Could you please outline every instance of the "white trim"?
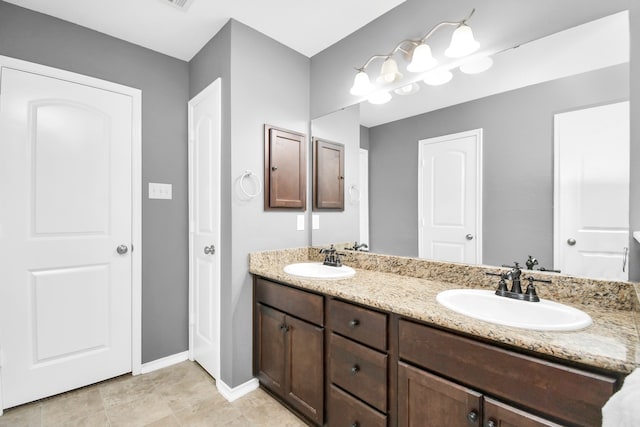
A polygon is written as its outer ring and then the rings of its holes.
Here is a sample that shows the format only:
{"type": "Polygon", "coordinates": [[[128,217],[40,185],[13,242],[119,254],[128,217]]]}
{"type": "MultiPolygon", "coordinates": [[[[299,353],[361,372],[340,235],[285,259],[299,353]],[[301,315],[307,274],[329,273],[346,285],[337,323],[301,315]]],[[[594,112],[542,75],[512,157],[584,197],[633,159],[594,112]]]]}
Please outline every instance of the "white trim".
{"type": "Polygon", "coordinates": [[[189,354],[187,350],[183,352],[161,358],[153,361],[142,364],[140,373],[145,374],[161,369],[189,360],[189,354]]]}
{"type": "MultiPolygon", "coordinates": [[[[131,178],[132,192],[132,231],[131,242],[133,249],[131,254],[132,260],[132,270],[131,275],[132,283],[131,308],[132,312],[131,327],[131,364],[132,374],[136,375],[141,372],[142,336],[142,211],[141,207],[142,185],[142,90],[92,77],[18,59],[0,55],[0,67],[6,67],[85,85],[122,94],[132,98],[132,174],[131,178]]],[[[0,415],[2,410],[2,391],[0,386],[0,415]]]]}
{"type": "MultiPolygon", "coordinates": [[[[194,349],[195,306],[194,273],[193,265],[195,260],[193,251],[195,227],[194,223],[195,201],[193,173],[195,157],[194,159],[193,134],[194,127],[193,118],[193,107],[212,92],[217,92],[221,95],[221,78],[218,78],[190,100],[188,102],[188,211],[189,225],[188,229],[189,249],[188,261],[189,265],[188,271],[189,275],[189,324],[188,328],[189,338],[188,354],[190,360],[195,360],[194,349]]],[[[217,212],[218,223],[213,225],[216,229],[216,238],[213,243],[217,252],[214,262],[217,273],[218,293],[216,312],[218,328],[217,332],[218,344],[221,340],[221,274],[220,265],[221,233],[221,151],[222,139],[220,134],[218,146],[215,147],[217,160],[214,167],[218,176],[219,186],[217,190],[218,195],[217,212]]],[[[215,371],[213,375],[217,381],[221,375],[221,348],[219,343],[217,362],[219,363],[214,367],[215,371]]],[[[221,124],[221,105],[217,112],[221,124]]]]}
{"type": "Polygon", "coordinates": [[[558,123],[559,119],[558,114],[554,114],[553,131],[553,144],[554,148],[553,157],[553,169],[554,173],[553,180],[553,265],[555,269],[559,269],[562,264],[562,259],[560,248],[560,220],[561,216],[559,200],[560,187],[559,172],[560,158],[559,129],[558,123]]]}
{"type": "Polygon", "coordinates": [[[217,388],[220,393],[227,401],[232,402],[237,399],[242,397],[251,392],[255,390],[259,387],[259,382],[257,378],[252,378],[252,379],[234,388],[229,387],[228,385],[221,380],[216,380],[216,384],[217,388]]]}
{"type": "Polygon", "coordinates": [[[423,234],[422,230],[424,226],[422,222],[423,192],[423,175],[424,171],[423,158],[423,144],[430,144],[439,143],[457,139],[465,138],[471,136],[475,137],[476,147],[476,205],[475,228],[476,264],[482,264],[483,256],[482,252],[483,230],[483,220],[482,216],[483,208],[482,202],[483,182],[483,128],[477,128],[472,130],[430,138],[423,139],[418,141],[418,241],[419,258],[424,257],[423,248],[423,234]]]}

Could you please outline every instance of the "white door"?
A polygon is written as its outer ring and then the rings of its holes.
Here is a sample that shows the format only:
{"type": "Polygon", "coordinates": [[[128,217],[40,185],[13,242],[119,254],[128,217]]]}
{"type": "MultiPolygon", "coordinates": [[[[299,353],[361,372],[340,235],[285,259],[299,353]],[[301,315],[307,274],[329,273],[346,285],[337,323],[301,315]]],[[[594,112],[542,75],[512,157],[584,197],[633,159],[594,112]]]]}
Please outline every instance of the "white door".
{"type": "Polygon", "coordinates": [[[359,220],[360,227],[359,238],[359,242],[370,245],[369,238],[369,191],[368,168],[368,150],[364,149],[360,149],[359,154],[360,163],[359,166],[359,187],[360,191],[359,220]]]}
{"type": "Polygon", "coordinates": [[[189,171],[190,183],[190,300],[191,307],[190,318],[191,359],[196,361],[215,378],[219,380],[220,360],[220,260],[218,252],[220,245],[220,175],[221,123],[221,81],[218,79],[189,102],[189,141],[190,163],[189,171]]]}
{"type": "Polygon", "coordinates": [[[0,122],[0,192],[2,199],[0,215],[0,343],[2,354],[2,406],[6,408],[103,380],[131,371],[132,273],[131,251],[132,233],[132,97],[76,83],[3,67],[1,71],[0,122]]]}
{"type": "Polygon", "coordinates": [[[554,115],[555,149],[554,268],[567,274],[617,280],[629,280],[626,259],[629,242],[629,181],[630,141],[629,102],[623,102],[554,115]]]}
{"type": "Polygon", "coordinates": [[[471,131],[463,132],[419,141],[419,178],[418,211],[419,219],[419,257],[436,260],[474,264],[481,263],[481,190],[482,128],[471,131]]]}

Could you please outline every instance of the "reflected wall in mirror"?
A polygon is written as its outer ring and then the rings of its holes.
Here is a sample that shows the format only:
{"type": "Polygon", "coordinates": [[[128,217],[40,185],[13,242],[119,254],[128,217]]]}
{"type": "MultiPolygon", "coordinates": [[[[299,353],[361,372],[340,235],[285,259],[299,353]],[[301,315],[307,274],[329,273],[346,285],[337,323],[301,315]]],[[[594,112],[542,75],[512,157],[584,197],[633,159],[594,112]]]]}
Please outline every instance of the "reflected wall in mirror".
{"type": "MultiPolygon", "coordinates": [[[[335,142],[344,146],[344,152],[343,189],[359,188],[359,143],[360,139],[359,106],[356,105],[312,121],[311,127],[313,139],[317,139],[335,142]]],[[[344,191],[344,210],[315,210],[311,213],[315,217],[314,221],[320,228],[314,228],[312,234],[312,245],[323,246],[336,243],[356,242],[359,238],[359,214],[360,204],[358,199],[352,196],[354,191],[344,191]]],[[[317,194],[313,194],[314,202],[317,194]]]]}
{"type": "MultiPolygon", "coordinates": [[[[418,208],[418,140],[483,128],[483,160],[482,263],[488,265],[510,264],[517,260],[522,266],[530,255],[538,260],[537,268],[555,269],[553,248],[554,184],[554,115],[629,100],[628,16],[625,11],[617,19],[616,35],[625,39],[598,52],[606,51],[608,58],[601,62],[592,62],[594,55],[583,55],[580,49],[546,38],[537,42],[545,48],[538,49],[534,42],[494,55],[494,67],[484,75],[465,76],[460,82],[469,85],[472,97],[448,101],[446,86],[428,89],[438,105],[435,110],[386,123],[377,121],[374,114],[367,113],[373,106],[362,104],[361,122],[370,125],[362,128],[361,145],[369,150],[369,191],[370,251],[417,258],[419,229],[418,208]],[[610,57],[614,46],[619,46],[624,58],[615,53],[610,57]],[[498,80],[498,85],[483,84],[491,78],[498,80]],[[487,94],[482,95],[483,87],[490,87],[487,94]],[[539,56],[540,50],[547,56],[546,60],[539,56]]],[[[325,244],[357,239],[352,235],[339,232],[332,234],[327,229],[331,225],[325,223],[326,228],[319,233],[313,229],[313,244],[325,244]]],[[[344,112],[338,112],[313,121],[312,132],[315,137],[316,122],[328,124],[344,112]]],[[[392,103],[374,108],[390,108],[398,112],[405,98],[395,97],[392,103]]],[[[357,230],[358,223],[355,215],[349,228],[346,221],[334,219],[343,230],[357,230]]]]}

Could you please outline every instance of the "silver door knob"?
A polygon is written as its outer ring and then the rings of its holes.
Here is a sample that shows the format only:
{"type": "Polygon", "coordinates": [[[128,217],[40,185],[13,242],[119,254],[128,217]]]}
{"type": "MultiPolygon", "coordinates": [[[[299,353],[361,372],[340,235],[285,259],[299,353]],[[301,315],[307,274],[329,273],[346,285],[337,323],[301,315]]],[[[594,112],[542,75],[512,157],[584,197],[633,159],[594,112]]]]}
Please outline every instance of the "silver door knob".
{"type": "Polygon", "coordinates": [[[123,255],[127,253],[128,252],[128,248],[127,245],[119,245],[116,250],[118,254],[123,255]]]}
{"type": "Polygon", "coordinates": [[[467,240],[472,240],[474,236],[472,234],[468,234],[465,236],[467,240]]]}
{"type": "Polygon", "coordinates": [[[204,253],[207,255],[212,255],[215,253],[215,249],[214,245],[209,245],[211,246],[205,246],[204,249],[204,253]]]}
{"type": "Polygon", "coordinates": [[[567,240],[567,244],[570,246],[574,246],[576,244],[576,240],[574,238],[570,238],[567,240]]]}

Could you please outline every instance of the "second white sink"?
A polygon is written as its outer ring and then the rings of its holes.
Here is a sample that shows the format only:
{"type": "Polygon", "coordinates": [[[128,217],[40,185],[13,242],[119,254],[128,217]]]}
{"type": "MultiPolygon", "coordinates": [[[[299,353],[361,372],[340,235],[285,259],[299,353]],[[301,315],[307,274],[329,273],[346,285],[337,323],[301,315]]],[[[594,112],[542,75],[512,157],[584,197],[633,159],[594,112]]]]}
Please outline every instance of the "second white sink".
{"type": "Polygon", "coordinates": [[[286,273],[297,276],[318,279],[341,279],[351,277],[355,275],[355,271],[353,268],[346,266],[336,267],[324,265],[320,262],[312,263],[308,263],[302,263],[290,264],[284,267],[285,274],[286,273]]]}
{"type": "Polygon", "coordinates": [[[538,302],[530,302],[517,300],[495,295],[492,290],[454,289],[441,292],[436,297],[437,301],[444,306],[463,315],[493,323],[520,328],[541,331],[573,331],[585,328],[592,324],[592,319],[587,313],[569,306],[551,301],[542,299],[538,302]]]}

